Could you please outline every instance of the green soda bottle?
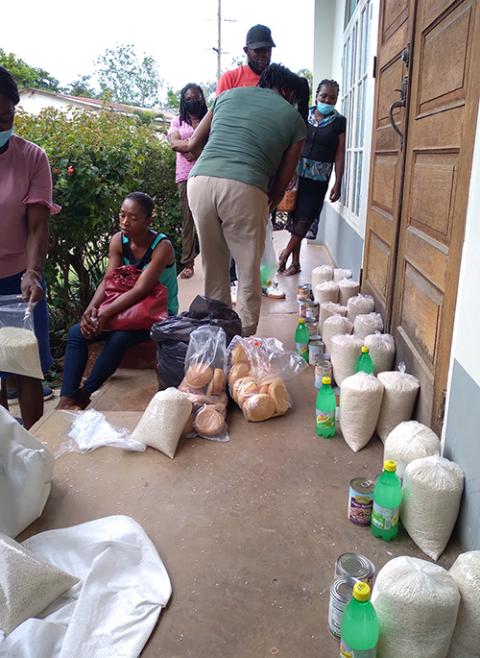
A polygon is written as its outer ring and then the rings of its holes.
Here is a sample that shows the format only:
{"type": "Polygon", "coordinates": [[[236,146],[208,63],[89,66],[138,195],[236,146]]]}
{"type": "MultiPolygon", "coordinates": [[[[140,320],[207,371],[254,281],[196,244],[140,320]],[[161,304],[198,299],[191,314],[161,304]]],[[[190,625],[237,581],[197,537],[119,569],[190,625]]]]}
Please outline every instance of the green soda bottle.
{"type": "Polygon", "coordinates": [[[344,611],[341,624],[340,658],[376,658],[379,635],[379,625],[375,609],[370,600],[370,586],[363,582],[358,582],[354,585],[352,599],[347,605],[344,611]]]}
{"type": "Polygon", "coordinates": [[[373,496],[373,507],[371,521],[371,531],[373,536],[379,538],[389,541],[396,537],[398,530],[399,513],[402,495],[401,483],[400,479],[396,474],[396,470],[397,466],[395,460],[387,460],[384,464],[384,470],[377,479],[373,496]]]}
{"type": "Polygon", "coordinates": [[[331,385],[331,378],[325,375],[322,379],[322,385],[317,394],[316,399],[316,435],[326,438],[330,438],[334,436],[336,432],[335,418],[336,406],[336,397],[331,385]]]}
{"type": "Polygon", "coordinates": [[[356,372],[364,371],[368,374],[374,374],[374,368],[372,359],[369,353],[369,348],[365,346],[361,346],[361,353],[356,362],[356,372]]]}
{"type": "Polygon", "coordinates": [[[305,318],[299,318],[297,326],[294,337],[296,346],[296,352],[301,356],[308,362],[309,350],[309,332],[305,322],[305,318]]]}

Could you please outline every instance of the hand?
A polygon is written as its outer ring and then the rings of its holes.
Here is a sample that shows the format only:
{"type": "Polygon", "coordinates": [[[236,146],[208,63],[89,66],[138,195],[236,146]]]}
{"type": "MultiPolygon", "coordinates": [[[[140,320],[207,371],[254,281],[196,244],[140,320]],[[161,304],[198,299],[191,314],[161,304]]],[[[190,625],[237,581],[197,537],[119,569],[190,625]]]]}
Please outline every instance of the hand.
{"type": "Polygon", "coordinates": [[[340,198],[341,192],[341,183],[337,182],[336,181],[330,192],[330,196],[329,197],[331,202],[335,202],[340,198]]]}
{"type": "Polygon", "coordinates": [[[97,308],[93,307],[87,307],[81,318],[80,323],[80,329],[83,336],[88,339],[93,338],[96,334],[98,325],[97,308]]]}
{"type": "Polygon", "coordinates": [[[21,278],[21,291],[23,299],[30,304],[33,304],[39,301],[43,298],[43,290],[41,285],[40,274],[33,270],[27,270],[21,278]]]}
{"type": "Polygon", "coordinates": [[[101,314],[97,316],[97,327],[95,336],[101,333],[105,330],[105,327],[109,319],[109,318],[101,314]]]}
{"type": "Polygon", "coordinates": [[[184,154],[184,157],[190,162],[194,162],[196,159],[194,155],[192,153],[188,152],[184,154]]]}

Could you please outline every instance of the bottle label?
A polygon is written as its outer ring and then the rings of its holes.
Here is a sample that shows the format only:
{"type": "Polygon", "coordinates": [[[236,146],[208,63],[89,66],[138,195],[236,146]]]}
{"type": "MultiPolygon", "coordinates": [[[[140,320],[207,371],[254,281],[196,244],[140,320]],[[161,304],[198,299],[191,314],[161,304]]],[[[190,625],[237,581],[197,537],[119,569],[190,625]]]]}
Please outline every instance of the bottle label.
{"type": "Polygon", "coordinates": [[[306,360],[308,360],[308,355],[309,347],[308,343],[296,343],[296,352],[306,360]]]}
{"type": "Polygon", "coordinates": [[[330,429],[335,427],[335,411],[327,412],[321,411],[320,409],[316,409],[316,421],[317,427],[321,428],[330,429]]]}
{"type": "Polygon", "coordinates": [[[394,528],[398,525],[400,508],[398,507],[392,509],[379,506],[374,500],[371,521],[371,525],[380,529],[387,530],[394,528]]]}
{"type": "Polygon", "coordinates": [[[373,649],[362,650],[358,650],[352,649],[341,639],[340,648],[340,658],[376,658],[377,654],[377,650],[375,646],[373,649]]]}

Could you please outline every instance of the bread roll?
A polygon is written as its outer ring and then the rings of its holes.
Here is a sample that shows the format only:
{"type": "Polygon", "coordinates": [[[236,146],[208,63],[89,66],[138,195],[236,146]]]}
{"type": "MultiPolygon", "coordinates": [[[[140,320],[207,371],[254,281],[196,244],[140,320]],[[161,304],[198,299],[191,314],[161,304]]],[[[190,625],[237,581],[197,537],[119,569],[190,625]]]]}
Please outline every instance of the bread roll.
{"type": "Polygon", "coordinates": [[[228,376],[228,382],[231,388],[237,379],[247,376],[250,372],[250,367],[248,363],[241,362],[236,364],[231,367],[230,372],[228,376]]]}
{"type": "Polygon", "coordinates": [[[188,385],[198,389],[207,386],[213,377],[213,369],[204,363],[193,363],[188,367],[185,377],[185,381],[188,385]]]}
{"type": "Polygon", "coordinates": [[[248,398],[243,405],[242,410],[246,419],[252,422],[259,422],[271,418],[275,412],[275,403],[272,397],[267,394],[257,394],[248,398]]]}
{"type": "Polygon", "coordinates": [[[231,392],[231,395],[235,402],[238,402],[238,394],[242,387],[247,381],[256,384],[256,379],[252,376],[243,377],[238,379],[232,384],[230,388],[231,392]]]}
{"type": "Polygon", "coordinates": [[[225,420],[221,413],[210,405],[205,405],[195,416],[193,423],[194,430],[201,436],[210,437],[214,437],[220,435],[223,431],[225,427],[225,420]]]}
{"type": "Polygon", "coordinates": [[[213,377],[208,387],[207,392],[208,395],[219,395],[225,391],[225,386],[226,384],[224,372],[221,368],[215,368],[213,377]]]}
{"type": "Polygon", "coordinates": [[[241,342],[236,342],[232,350],[231,355],[231,364],[244,363],[249,364],[248,358],[244,348],[241,342]]]}
{"type": "Polygon", "coordinates": [[[187,394],[196,395],[203,395],[204,393],[204,388],[196,388],[192,386],[191,386],[186,382],[185,378],[178,387],[178,390],[187,394]]]}
{"type": "Polygon", "coordinates": [[[269,384],[269,393],[273,399],[275,404],[275,413],[280,414],[285,414],[290,407],[290,400],[288,392],[284,382],[280,377],[278,377],[269,384]]]}
{"type": "Polygon", "coordinates": [[[245,378],[242,385],[237,389],[237,401],[239,406],[242,407],[247,398],[255,394],[259,393],[259,389],[257,384],[255,381],[251,381],[249,378],[245,378]]]}

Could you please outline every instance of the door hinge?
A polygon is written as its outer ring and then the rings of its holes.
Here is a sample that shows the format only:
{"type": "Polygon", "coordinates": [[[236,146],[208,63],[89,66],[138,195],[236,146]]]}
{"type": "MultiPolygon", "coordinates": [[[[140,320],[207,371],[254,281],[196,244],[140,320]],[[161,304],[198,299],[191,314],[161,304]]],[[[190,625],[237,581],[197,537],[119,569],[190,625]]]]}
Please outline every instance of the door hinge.
{"type": "Polygon", "coordinates": [[[438,416],[439,424],[443,424],[445,417],[446,408],[447,390],[443,389],[441,393],[441,398],[438,416]]]}
{"type": "Polygon", "coordinates": [[[373,79],[376,79],[377,71],[377,56],[374,56],[373,61],[373,68],[372,75],[373,79]]]}

